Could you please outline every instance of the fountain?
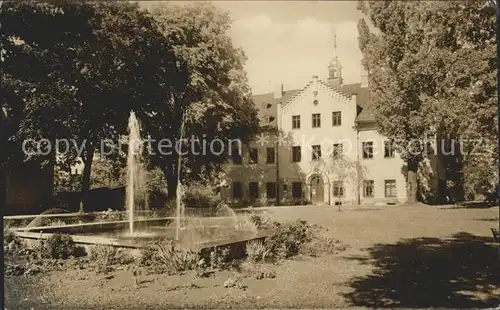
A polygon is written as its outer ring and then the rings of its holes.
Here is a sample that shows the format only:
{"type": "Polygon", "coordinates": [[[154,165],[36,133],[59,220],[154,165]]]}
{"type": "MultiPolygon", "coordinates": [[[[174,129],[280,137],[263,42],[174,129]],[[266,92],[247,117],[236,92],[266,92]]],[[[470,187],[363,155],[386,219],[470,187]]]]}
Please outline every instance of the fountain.
{"type": "Polygon", "coordinates": [[[137,211],[146,209],[146,198],[144,177],[145,175],[142,162],[142,156],[141,152],[142,141],[140,137],[140,126],[134,112],[131,111],[128,124],[129,133],[128,140],[127,169],[126,201],[126,209],[128,213],[129,232],[130,236],[134,234],[134,222],[137,211]]]}
{"type": "Polygon", "coordinates": [[[133,249],[137,250],[144,246],[144,242],[166,240],[174,240],[179,246],[201,250],[222,246],[241,248],[250,240],[261,239],[269,235],[270,231],[259,231],[247,214],[238,214],[224,203],[219,204],[209,216],[185,215],[181,200],[184,192],[178,187],[179,203],[175,217],[140,218],[141,212],[147,209],[146,175],[141,152],[142,148],[142,141],[140,135],[140,125],[135,113],[131,110],[128,125],[127,181],[125,195],[125,203],[127,219],[120,221],[113,220],[96,222],[85,222],[76,224],[49,226],[42,225],[39,220],[29,226],[16,229],[17,235],[27,240],[38,240],[45,238],[54,233],[70,234],[77,244],[91,247],[100,244],[111,245],[116,247],[133,249]],[[184,224],[181,229],[180,225],[181,216],[184,224]]]}

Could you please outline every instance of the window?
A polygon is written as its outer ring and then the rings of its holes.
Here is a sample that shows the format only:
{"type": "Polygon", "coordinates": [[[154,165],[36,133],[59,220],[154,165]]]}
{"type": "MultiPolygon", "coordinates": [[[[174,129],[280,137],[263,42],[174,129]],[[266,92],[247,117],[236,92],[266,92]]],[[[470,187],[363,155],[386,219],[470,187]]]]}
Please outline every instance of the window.
{"type": "Polygon", "coordinates": [[[300,162],[301,160],[301,146],[293,146],[292,149],[292,162],[300,162]]]}
{"type": "Polygon", "coordinates": [[[374,181],[372,180],[364,180],[363,183],[363,193],[364,197],[373,197],[374,195],[374,181]]]}
{"type": "Polygon", "coordinates": [[[258,164],[258,149],[256,148],[250,148],[249,151],[249,155],[250,163],[256,164],[257,162],[258,164]]]}
{"type": "Polygon", "coordinates": [[[319,103],[318,100],[314,100],[313,103],[315,105],[317,105],[319,103]]]}
{"type": "Polygon", "coordinates": [[[232,153],[232,158],[233,164],[237,165],[241,165],[242,163],[242,157],[239,151],[240,150],[233,150],[232,153]]]}
{"type": "Polygon", "coordinates": [[[302,190],[302,183],[298,182],[293,182],[292,185],[292,196],[294,199],[298,199],[302,198],[303,195],[302,190]]]}
{"type": "Polygon", "coordinates": [[[258,199],[259,193],[258,183],[256,182],[250,182],[249,185],[249,198],[252,199],[258,199]]]}
{"type": "Polygon", "coordinates": [[[343,154],[343,144],[339,144],[341,143],[337,144],[333,144],[332,154],[332,158],[334,159],[338,159],[342,158],[343,154]]]}
{"type": "Polygon", "coordinates": [[[319,160],[321,157],[321,145],[313,145],[312,148],[312,159],[315,160],[319,160]]]}
{"type": "Polygon", "coordinates": [[[273,148],[267,148],[266,153],[266,163],[271,164],[271,163],[275,163],[275,149],[273,148]]]}
{"type": "Polygon", "coordinates": [[[343,183],[340,181],[334,181],[333,184],[333,195],[336,197],[340,197],[344,196],[344,190],[343,183]]]}
{"type": "Polygon", "coordinates": [[[341,126],[341,112],[339,111],[335,112],[332,112],[332,125],[335,126],[341,126]]]}
{"type": "Polygon", "coordinates": [[[396,197],[396,180],[385,180],[385,197],[387,198],[396,197]]]}
{"type": "Polygon", "coordinates": [[[321,125],[321,121],[320,114],[318,113],[316,114],[312,114],[312,128],[319,128],[321,125]]]}
{"type": "Polygon", "coordinates": [[[242,183],[238,182],[234,182],[233,185],[232,189],[233,193],[233,198],[236,199],[241,199],[242,197],[242,183]]]}
{"type": "Polygon", "coordinates": [[[274,121],[276,119],[272,116],[270,116],[268,120],[269,122],[270,123],[274,121]]]}
{"type": "Polygon", "coordinates": [[[267,109],[269,109],[273,106],[272,105],[271,103],[267,103],[267,107],[266,105],[267,109]]]}
{"type": "Polygon", "coordinates": [[[266,191],[267,199],[275,199],[276,197],[276,183],[274,182],[270,182],[266,183],[266,191]]]}
{"type": "Polygon", "coordinates": [[[384,144],[384,158],[394,158],[394,148],[393,141],[385,141],[384,144]]]}
{"type": "Polygon", "coordinates": [[[300,129],[300,115],[294,115],[296,116],[292,116],[292,129],[300,129]]]}
{"type": "Polygon", "coordinates": [[[363,159],[373,159],[373,142],[369,141],[371,142],[363,142],[362,145],[363,159]]]}

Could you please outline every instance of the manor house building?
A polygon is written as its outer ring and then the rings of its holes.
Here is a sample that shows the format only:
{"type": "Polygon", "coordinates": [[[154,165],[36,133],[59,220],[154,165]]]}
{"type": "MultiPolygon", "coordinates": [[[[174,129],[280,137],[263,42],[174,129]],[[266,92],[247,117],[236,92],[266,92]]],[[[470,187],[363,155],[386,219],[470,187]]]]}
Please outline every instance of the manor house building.
{"type": "Polygon", "coordinates": [[[375,128],[375,120],[370,99],[367,74],[362,74],[360,83],[344,85],[342,77],[342,66],[335,55],[328,66],[328,78],[323,80],[315,76],[300,90],[284,90],[281,84],[274,93],[255,95],[253,99],[258,111],[261,126],[268,125],[277,127],[283,134],[278,140],[275,135],[270,133],[259,135],[253,142],[243,147],[241,157],[233,152],[232,161],[224,167],[229,185],[220,193],[226,200],[250,202],[257,200],[266,200],[268,204],[287,205],[310,203],[319,205],[352,204],[395,204],[405,202],[407,195],[404,162],[389,139],[380,135],[375,128]]]}

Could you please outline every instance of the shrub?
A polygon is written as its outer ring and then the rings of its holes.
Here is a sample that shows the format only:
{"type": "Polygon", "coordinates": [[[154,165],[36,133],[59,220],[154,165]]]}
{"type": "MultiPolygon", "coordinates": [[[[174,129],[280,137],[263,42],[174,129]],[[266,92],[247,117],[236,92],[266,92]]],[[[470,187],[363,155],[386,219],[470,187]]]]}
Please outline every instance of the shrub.
{"type": "Polygon", "coordinates": [[[25,243],[22,239],[16,236],[12,231],[8,230],[7,229],[4,233],[4,254],[7,255],[11,255],[16,256],[25,254],[29,254],[29,252],[30,252],[25,243]]]}
{"type": "Polygon", "coordinates": [[[261,264],[260,264],[253,262],[246,261],[241,264],[240,268],[244,275],[258,280],[265,279],[271,279],[276,278],[276,272],[271,269],[269,265],[261,264]]]}
{"type": "Polygon", "coordinates": [[[154,253],[153,260],[156,261],[162,265],[166,272],[173,273],[191,270],[193,270],[202,265],[204,265],[204,260],[200,257],[199,253],[190,250],[186,250],[181,248],[176,248],[174,242],[170,240],[169,240],[156,244],[156,252],[154,253]]]}
{"type": "Polygon", "coordinates": [[[249,261],[254,263],[262,261],[265,261],[266,257],[270,254],[270,249],[268,249],[262,241],[258,240],[254,240],[247,242],[246,249],[246,251],[247,257],[249,261]]]}
{"type": "Polygon", "coordinates": [[[58,219],[53,220],[49,221],[48,225],[46,226],[62,226],[67,224],[63,221],[58,219]]]}
{"type": "Polygon", "coordinates": [[[312,241],[304,245],[301,249],[301,253],[312,256],[317,256],[321,254],[336,254],[344,251],[348,249],[349,247],[341,241],[331,237],[319,235],[314,237],[312,241]]]}
{"type": "Polygon", "coordinates": [[[187,191],[184,193],[184,197],[183,201],[186,207],[199,208],[215,208],[220,201],[220,197],[216,196],[210,186],[200,184],[196,184],[189,187],[187,191]]]}
{"type": "Polygon", "coordinates": [[[156,250],[156,246],[153,244],[146,244],[145,246],[140,249],[140,256],[138,261],[139,265],[144,266],[150,266],[154,264],[156,250]]]}
{"type": "Polygon", "coordinates": [[[249,219],[250,217],[251,222],[253,222],[256,227],[260,229],[265,228],[272,228],[274,225],[270,217],[262,214],[263,213],[258,213],[254,211],[253,210],[250,214],[249,219]]]}
{"type": "Polygon", "coordinates": [[[77,248],[73,240],[69,235],[54,234],[43,242],[41,248],[42,257],[48,258],[61,259],[59,258],[65,259],[75,255],[77,248]]]}
{"type": "Polygon", "coordinates": [[[210,253],[210,269],[212,270],[225,269],[226,266],[229,259],[229,255],[230,253],[229,248],[220,249],[216,247],[210,253]]]}
{"type": "Polygon", "coordinates": [[[298,254],[302,245],[312,240],[313,233],[312,226],[308,225],[306,221],[298,220],[297,221],[289,223],[283,225],[279,224],[276,225],[276,232],[271,236],[267,237],[264,244],[272,257],[280,259],[289,257],[298,254]]]}
{"type": "Polygon", "coordinates": [[[6,245],[13,241],[14,241],[15,238],[16,240],[16,236],[12,230],[10,230],[8,226],[4,224],[4,245],[6,245]]]}
{"type": "Polygon", "coordinates": [[[295,199],[293,202],[294,205],[310,205],[311,203],[312,202],[306,199],[295,199]]]}
{"type": "Polygon", "coordinates": [[[231,278],[227,279],[224,283],[224,287],[227,288],[237,289],[242,290],[246,289],[246,286],[242,284],[242,281],[240,277],[236,277],[235,279],[231,278]]]}
{"type": "Polygon", "coordinates": [[[96,219],[97,221],[106,222],[120,221],[125,220],[126,216],[126,214],[127,213],[118,211],[108,210],[109,211],[104,211],[96,215],[96,219]]]}
{"type": "Polygon", "coordinates": [[[97,245],[92,249],[91,254],[89,259],[97,263],[97,271],[106,273],[112,271],[112,266],[118,264],[128,264],[132,262],[133,258],[126,252],[113,246],[109,245],[97,245]]]}

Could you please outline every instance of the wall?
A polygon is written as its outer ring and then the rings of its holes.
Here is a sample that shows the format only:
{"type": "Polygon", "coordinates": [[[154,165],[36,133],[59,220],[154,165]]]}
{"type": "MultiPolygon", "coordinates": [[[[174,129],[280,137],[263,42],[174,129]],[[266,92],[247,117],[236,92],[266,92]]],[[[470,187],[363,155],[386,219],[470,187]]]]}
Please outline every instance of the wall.
{"type": "MultiPolygon", "coordinates": [[[[384,158],[384,142],[386,138],[377,133],[373,123],[362,123],[356,124],[357,108],[355,95],[349,97],[332,89],[325,83],[314,78],[311,82],[302,90],[284,104],[279,106],[276,114],[278,126],[284,133],[279,150],[278,164],[280,180],[280,197],[284,199],[283,204],[288,204],[292,196],[291,186],[292,182],[302,182],[306,200],[310,197],[309,183],[312,176],[318,174],[322,177],[324,184],[324,196],[323,203],[332,205],[339,199],[333,196],[332,182],[336,180],[335,175],[315,170],[315,165],[312,161],[312,145],[321,145],[322,157],[327,156],[334,143],[342,143],[345,157],[351,162],[355,162],[359,159],[359,163],[366,168],[366,180],[374,180],[374,197],[364,197],[362,181],[352,180],[345,180],[342,204],[357,204],[359,195],[361,204],[372,204],[405,203],[407,195],[405,172],[406,164],[396,151],[394,158],[384,158]],[[362,142],[373,141],[374,145],[374,159],[362,159],[362,142]],[[385,180],[396,180],[396,197],[385,198],[385,180]],[[292,146],[301,146],[301,161],[297,163],[292,162],[292,146]],[[332,126],[332,115],[333,111],[340,111],[342,116],[342,126],[332,126]],[[313,113],[319,113],[321,117],[321,127],[312,129],[312,117],[313,113]],[[293,115],[300,115],[300,129],[292,129],[292,119],[293,115]],[[287,185],[287,192],[283,191],[283,184],[287,185]],[[317,105],[312,102],[318,100],[317,105]]],[[[276,147],[276,141],[273,135],[268,135],[269,139],[266,143],[258,144],[254,141],[250,146],[259,147],[259,164],[249,164],[248,153],[248,148],[243,149],[243,165],[225,165],[225,170],[229,179],[229,187],[223,190],[222,196],[226,198],[232,198],[232,189],[231,185],[233,181],[241,182],[243,186],[243,200],[248,199],[248,183],[254,181],[259,182],[260,197],[265,198],[266,182],[276,182],[276,164],[265,164],[266,155],[265,151],[266,147],[276,147]]]]}
{"type": "Polygon", "coordinates": [[[405,165],[404,161],[396,151],[393,158],[384,158],[384,142],[386,139],[371,127],[366,127],[359,131],[359,140],[358,149],[360,153],[360,160],[367,168],[366,180],[374,180],[374,197],[372,198],[363,197],[363,192],[361,198],[363,204],[395,202],[401,203],[406,201],[406,182],[404,169],[405,165]],[[384,181],[391,179],[396,180],[396,189],[397,195],[396,199],[386,199],[385,192],[384,181]],[[362,142],[366,142],[369,141],[373,141],[374,149],[373,159],[362,159],[362,142]]]}
{"type": "MultiPolygon", "coordinates": [[[[356,116],[356,96],[348,97],[341,93],[334,91],[321,81],[314,79],[297,96],[279,110],[278,117],[280,128],[289,136],[288,143],[292,146],[301,146],[302,161],[291,166],[292,156],[291,147],[284,152],[280,174],[284,179],[296,180],[300,179],[308,185],[312,176],[319,173],[314,170],[316,165],[312,160],[312,145],[321,145],[322,158],[328,156],[334,143],[342,143],[345,156],[352,160],[356,160],[356,132],[353,128],[356,116]],[[332,126],[332,112],[341,111],[341,126],[332,126]],[[312,113],[321,115],[321,126],[317,128],[312,128],[312,113]],[[293,115],[300,115],[301,124],[300,129],[292,129],[292,119],[293,115]],[[314,104],[315,99],[318,103],[314,104]]],[[[320,172],[324,185],[324,204],[334,201],[333,192],[330,186],[336,177],[326,175],[320,172]]],[[[352,203],[354,198],[352,190],[346,182],[343,203],[352,203]]],[[[305,186],[306,197],[310,197],[309,186],[305,186]]]]}

